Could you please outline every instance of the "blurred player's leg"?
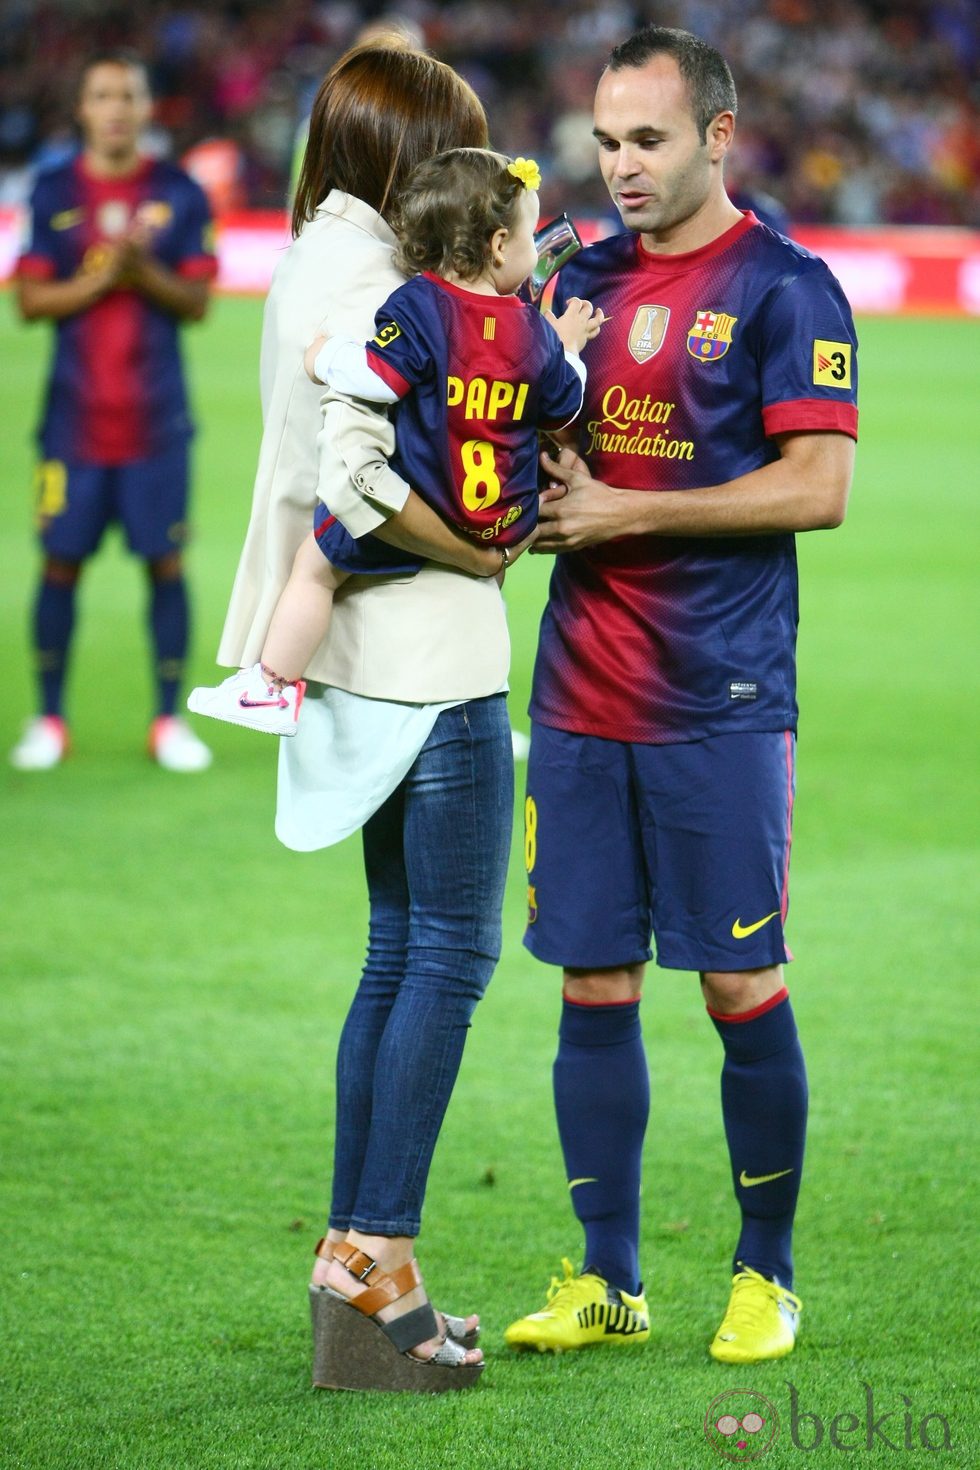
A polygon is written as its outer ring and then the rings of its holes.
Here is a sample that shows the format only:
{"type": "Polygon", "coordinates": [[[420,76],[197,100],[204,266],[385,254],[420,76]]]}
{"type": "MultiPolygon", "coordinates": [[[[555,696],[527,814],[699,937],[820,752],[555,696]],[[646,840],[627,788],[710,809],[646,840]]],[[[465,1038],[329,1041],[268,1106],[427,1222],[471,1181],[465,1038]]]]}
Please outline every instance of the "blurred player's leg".
{"type": "Polygon", "coordinates": [[[173,716],[187,653],[189,629],[189,612],[187,591],[180,552],[173,552],[148,562],[150,585],[149,622],[155,660],[154,664],[157,693],[157,715],[173,716]]]}
{"type": "Polygon", "coordinates": [[[187,444],[181,442],[161,454],[117,467],[115,509],[124,527],[131,551],[145,561],[150,582],[148,618],[154,661],[157,701],[157,712],[148,732],[149,754],[165,769],[183,773],[202,771],[211,765],[212,753],[174,712],[184,671],[189,635],[188,599],[181,550],[187,536],[186,521],[189,473],[187,444]]]}
{"type": "Polygon", "coordinates": [[[45,558],[34,606],[32,634],[38,690],[38,717],[29,722],[20,741],[10,754],[11,764],[22,770],[45,770],[58,765],[69,750],[69,732],[64,717],[64,688],[75,622],[76,594],[82,563],[97,549],[112,512],[111,477],[102,467],[45,460],[37,466],[37,524],[45,558]]]}
{"type": "Polygon", "coordinates": [[[34,643],[41,712],[48,717],[63,717],[63,688],[75,619],[76,593],[81,570],[81,563],[48,556],[43,568],[34,611],[34,643]]]}
{"type": "Polygon", "coordinates": [[[11,763],[20,770],[41,770],[53,768],[64,759],[69,747],[68,729],[63,716],[63,689],[75,617],[76,590],[80,572],[80,563],[48,556],[43,567],[34,608],[33,632],[40,715],[29,723],[10,756],[11,763]]]}
{"type": "Polygon", "coordinates": [[[174,712],[186,657],[189,625],[187,592],[180,552],[173,552],[148,562],[151,589],[149,619],[155,659],[158,712],[150,727],[148,743],[151,756],[166,769],[182,773],[202,771],[211,764],[212,756],[209,749],[174,712]]]}

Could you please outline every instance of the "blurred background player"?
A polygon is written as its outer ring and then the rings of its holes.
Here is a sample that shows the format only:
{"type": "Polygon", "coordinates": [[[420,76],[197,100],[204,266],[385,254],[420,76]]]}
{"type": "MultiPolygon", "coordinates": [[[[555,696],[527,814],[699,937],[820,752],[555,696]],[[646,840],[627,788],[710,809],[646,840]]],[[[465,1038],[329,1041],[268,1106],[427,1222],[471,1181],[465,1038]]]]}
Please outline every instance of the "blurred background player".
{"type": "Polygon", "coordinates": [[[199,771],[210,765],[210,751],[174,713],[188,642],[188,605],[181,550],[185,537],[191,426],[178,339],[179,323],[204,317],[216,264],[210,239],[211,219],[205,195],[187,174],[169,163],[140,157],[139,140],[153,108],[143,63],[125,52],[106,52],[91,59],[83,69],[77,112],[83,143],[77,158],[40,176],[33,192],[30,238],[18,265],[18,304],[25,319],[51,318],[58,327],[39,434],[36,511],[44,558],[32,624],[41,709],[11,753],[11,764],[26,771],[52,768],[64,758],[70,743],[62,703],[80,571],[112,521],[121,522],[131,551],[145,560],[150,584],[149,619],[155,662],[157,705],[149,733],[149,751],[159,764],[174,771],[199,771]]]}

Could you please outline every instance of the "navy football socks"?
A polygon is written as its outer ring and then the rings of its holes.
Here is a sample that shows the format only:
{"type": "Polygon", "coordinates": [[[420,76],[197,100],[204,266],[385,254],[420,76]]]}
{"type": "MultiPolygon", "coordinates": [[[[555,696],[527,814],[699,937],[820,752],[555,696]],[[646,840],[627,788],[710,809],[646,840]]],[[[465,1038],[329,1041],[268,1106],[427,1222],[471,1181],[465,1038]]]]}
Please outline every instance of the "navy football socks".
{"type": "Polygon", "coordinates": [[[156,675],[158,690],[158,715],[172,715],[175,709],[188,645],[189,616],[186,584],[183,575],[175,578],[154,578],[151,583],[150,608],[150,623],[156,658],[156,675]]]}
{"type": "Polygon", "coordinates": [[[42,713],[47,716],[58,717],[62,716],[62,698],[68,651],[74,625],[76,590],[75,578],[51,580],[45,575],[40,584],[34,610],[34,636],[36,667],[40,690],[42,713]]]}
{"type": "Polygon", "coordinates": [[[639,1016],[639,999],[617,1005],[581,1005],[564,999],[553,1075],[556,1114],[573,1208],[585,1231],[585,1265],[616,1288],[636,1295],[640,1289],[638,1257],[641,1156],[649,1108],[649,1081],[639,1016]]]}
{"type": "Polygon", "coordinates": [[[808,1098],[805,1066],[787,990],[783,990],[764,1005],[735,1017],[708,1011],[726,1049],[721,1081],[722,1108],[731,1161],[735,1193],[743,1216],[741,1232],[733,1260],[733,1270],[739,1261],[786,1287],[792,1287],[792,1229],[803,1164],[808,1098]]]}

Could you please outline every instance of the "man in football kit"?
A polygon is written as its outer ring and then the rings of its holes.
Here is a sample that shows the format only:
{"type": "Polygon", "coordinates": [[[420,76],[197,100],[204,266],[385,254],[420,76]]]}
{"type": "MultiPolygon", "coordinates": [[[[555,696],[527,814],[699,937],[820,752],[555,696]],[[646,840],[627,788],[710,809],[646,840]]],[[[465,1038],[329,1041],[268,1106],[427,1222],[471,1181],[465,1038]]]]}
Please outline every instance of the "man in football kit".
{"type": "Polygon", "coordinates": [[[19,769],[47,769],[61,762],[70,743],[62,702],[80,572],[111,521],[122,522],[131,551],[146,561],[150,585],[149,619],[155,658],[157,709],[149,733],[149,751],[166,769],[199,771],[211,763],[208,749],[174,713],[188,640],[188,607],[182,560],[187,500],[190,421],[178,340],[180,322],[202,319],[216,268],[207,200],[197,184],[170,163],[141,158],[137,147],[152,106],[144,66],[125,53],[105,53],[84,67],[77,111],[84,144],[76,160],[40,175],[32,197],[30,238],[16,270],[19,307],[25,318],[55,321],[56,339],[39,436],[40,458],[36,474],[38,527],[44,556],[32,627],[41,707],[10,756],[19,769]]]}
{"type": "Polygon", "coordinates": [[[856,433],[856,341],[847,300],[823,263],[729,203],[722,168],[734,134],[736,97],[729,69],[720,54],[686,32],[648,26],[614,51],[596,89],[595,126],[602,174],[629,231],[581,252],[561,274],[556,310],[567,293],[588,298],[610,322],[582,354],[589,373],[576,447],[544,461],[557,487],[544,495],[538,549],[557,553],[535,667],[526,808],[527,948],[565,973],[553,1091],[572,1204],[585,1232],[584,1270],[554,1280],[545,1308],[510,1325],[507,1342],[544,1351],[642,1341],[650,1332],[638,1261],[640,1165],[650,1092],[639,1019],[639,998],[652,930],[659,966],[698,971],[707,1010],[723,1044],[722,1109],[741,1224],[728,1309],[709,1350],[721,1362],[752,1362],[781,1356],[793,1349],[801,1302],[793,1293],[791,1238],[803,1158],[808,1096],[804,1065],[783,973],[796,728],[795,643],[798,604],[794,532],[838,526],[846,511],[856,433]]]}

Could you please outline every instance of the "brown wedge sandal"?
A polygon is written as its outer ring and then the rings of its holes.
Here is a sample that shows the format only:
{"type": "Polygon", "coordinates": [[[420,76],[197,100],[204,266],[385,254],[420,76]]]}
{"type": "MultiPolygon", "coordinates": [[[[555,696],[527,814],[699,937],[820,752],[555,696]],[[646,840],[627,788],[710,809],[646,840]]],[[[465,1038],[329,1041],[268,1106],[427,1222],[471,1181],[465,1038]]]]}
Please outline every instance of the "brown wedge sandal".
{"type": "MultiPolygon", "coordinates": [[[[480,1325],[468,1330],[465,1319],[436,1308],[437,1322],[441,1318],[447,1337],[462,1346],[464,1350],[471,1350],[479,1345],[480,1325]]],[[[310,1289],[311,1297],[317,1293],[327,1293],[338,1297],[344,1303],[350,1300],[328,1286],[315,1286],[311,1284],[310,1289]]],[[[332,1258],[333,1250],[327,1255],[322,1248],[328,1244],[325,1236],[317,1242],[314,1255],[327,1261],[332,1258]]]]}
{"type": "Polygon", "coordinates": [[[438,1336],[439,1330],[433,1307],[428,1303],[389,1322],[380,1322],[374,1314],[405,1296],[422,1282],[415,1260],[389,1274],[383,1271],[376,1261],[346,1242],[334,1247],[334,1258],[367,1287],[358,1297],[350,1300],[327,1288],[310,1287],[314,1345],[313,1386],[318,1388],[366,1391],[433,1393],[466,1388],[477,1382],[485,1365],[465,1363],[465,1347],[448,1336],[431,1359],[412,1358],[411,1349],[438,1336]]]}

